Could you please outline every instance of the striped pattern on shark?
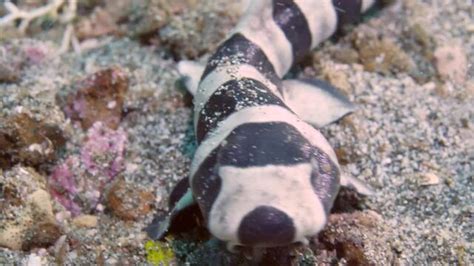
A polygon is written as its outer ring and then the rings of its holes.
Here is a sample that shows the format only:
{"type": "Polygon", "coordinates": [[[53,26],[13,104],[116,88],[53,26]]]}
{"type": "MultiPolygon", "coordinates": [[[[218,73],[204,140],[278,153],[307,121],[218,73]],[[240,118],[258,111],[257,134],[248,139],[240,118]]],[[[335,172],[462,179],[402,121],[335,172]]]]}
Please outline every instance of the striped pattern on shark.
{"type": "Polygon", "coordinates": [[[176,215],[194,204],[198,205],[208,229],[213,236],[227,243],[230,250],[237,246],[264,247],[282,246],[297,242],[306,243],[324,227],[341,184],[352,187],[362,194],[372,194],[371,189],[360,180],[343,174],[334,151],[326,139],[317,129],[353,111],[355,107],[331,85],[319,80],[284,80],[283,75],[307,53],[345,24],[357,22],[363,12],[371,7],[375,0],[260,0],[251,2],[238,24],[204,66],[188,61],[179,62],[179,71],[187,78],[186,85],[194,97],[194,124],[198,146],[191,166],[189,179],[181,181],[173,193],[170,202],[170,215],[156,219],[148,229],[151,238],[160,238],[164,236],[176,215]]]}

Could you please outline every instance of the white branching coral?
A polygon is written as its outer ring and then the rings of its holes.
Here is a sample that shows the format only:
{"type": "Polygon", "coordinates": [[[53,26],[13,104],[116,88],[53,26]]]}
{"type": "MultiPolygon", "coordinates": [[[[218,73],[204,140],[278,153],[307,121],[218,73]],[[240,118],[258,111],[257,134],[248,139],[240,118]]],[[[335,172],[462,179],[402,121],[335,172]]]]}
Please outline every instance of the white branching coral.
{"type": "Polygon", "coordinates": [[[30,24],[32,20],[48,15],[59,20],[59,22],[67,25],[59,53],[66,52],[74,34],[71,22],[76,17],[77,4],[77,0],[52,0],[51,2],[38,8],[26,11],[19,9],[13,2],[8,1],[3,4],[8,12],[8,14],[0,18],[0,27],[10,25],[19,19],[20,23],[17,29],[22,33],[24,33],[30,24]],[[63,7],[60,14],[59,12],[62,7],[63,7]]]}

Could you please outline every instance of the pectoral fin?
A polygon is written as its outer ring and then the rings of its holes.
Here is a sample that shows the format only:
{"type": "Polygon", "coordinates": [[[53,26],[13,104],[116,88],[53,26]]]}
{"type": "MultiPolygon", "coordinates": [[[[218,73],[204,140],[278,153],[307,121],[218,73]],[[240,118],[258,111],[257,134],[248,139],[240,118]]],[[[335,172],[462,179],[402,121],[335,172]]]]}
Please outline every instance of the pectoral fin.
{"type": "Polygon", "coordinates": [[[183,60],[179,62],[177,66],[178,70],[182,77],[187,90],[193,95],[195,95],[196,91],[197,91],[200,80],[201,77],[204,71],[205,67],[204,65],[194,61],[183,60]]]}
{"type": "Polygon", "coordinates": [[[303,79],[299,80],[293,79],[283,80],[283,97],[287,105],[303,120],[319,128],[331,123],[341,118],[351,112],[355,111],[356,107],[340,92],[335,87],[324,81],[314,79],[303,79]]]}
{"type": "Polygon", "coordinates": [[[186,193],[176,202],[170,212],[166,214],[157,214],[151,223],[145,229],[151,239],[158,240],[156,239],[161,239],[169,232],[171,227],[183,219],[178,219],[176,218],[186,212],[194,213],[197,206],[196,202],[194,201],[192,193],[189,188],[186,193]]]}
{"type": "Polygon", "coordinates": [[[351,188],[355,190],[360,194],[368,196],[373,195],[375,192],[373,188],[372,188],[367,184],[363,181],[357,178],[350,176],[347,174],[343,174],[341,175],[340,184],[343,186],[351,188]]]}

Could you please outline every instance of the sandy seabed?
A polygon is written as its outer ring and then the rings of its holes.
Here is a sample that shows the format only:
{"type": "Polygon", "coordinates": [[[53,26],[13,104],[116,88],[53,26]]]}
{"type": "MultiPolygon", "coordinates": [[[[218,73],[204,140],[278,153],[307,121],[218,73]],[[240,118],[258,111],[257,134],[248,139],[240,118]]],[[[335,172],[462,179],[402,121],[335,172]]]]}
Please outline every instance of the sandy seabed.
{"type": "MultiPolygon", "coordinates": [[[[99,47],[79,54],[71,51],[57,57],[50,56],[59,49],[57,43],[40,38],[1,38],[0,85],[0,143],[12,145],[0,152],[0,204],[0,265],[24,264],[109,265],[132,265],[156,262],[146,244],[148,240],[142,229],[151,221],[156,210],[166,210],[168,196],[174,184],[187,175],[194,148],[192,126],[192,106],[189,95],[179,86],[176,65],[179,59],[200,57],[204,61],[236,21],[238,10],[223,10],[212,3],[207,3],[189,13],[182,12],[159,28],[159,41],[153,45],[141,43],[131,36],[113,37],[99,47]],[[85,127],[81,119],[69,114],[67,94],[73,103],[79,96],[75,92],[86,86],[83,81],[101,70],[114,68],[127,77],[126,92],[109,102],[107,114],[118,117],[119,122],[110,128],[100,125],[85,127]],[[52,142],[53,153],[42,146],[31,146],[27,140],[45,139],[28,136],[28,126],[42,132],[41,122],[62,133],[41,135],[52,142]],[[71,197],[50,190],[56,179],[64,177],[83,181],[71,197]],[[123,145],[107,149],[95,148],[103,144],[105,138],[124,139],[123,145]],[[24,144],[8,139],[14,133],[29,144],[26,150],[18,152],[24,144]],[[64,202],[78,205],[80,209],[64,206],[64,202]],[[112,112],[122,100],[122,110],[112,112]],[[28,152],[39,152],[38,158],[28,152]],[[11,158],[11,164],[1,161],[11,158]],[[209,19],[198,19],[205,14],[209,19]]],[[[359,107],[356,112],[321,130],[333,146],[345,171],[366,181],[376,189],[376,196],[362,199],[350,191],[343,191],[329,224],[309,247],[293,247],[269,251],[262,263],[303,265],[324,264],[469,265],[473,263],[473,232],[472,219],[474,163],[474,8],[468,0],[433,1],[406,0],[393,7],[378,12],[337,40],[326,41],[290,72],[292,76],[322,78],[337,86],[359,107]]],[[[232,254],[199,238],[169,240],[171,248],[160,246],[164,261],[169,257],[171,263],[196,265],[209,264],[249,264],[244,255],[232,254]]],[[[65,184],[61,188],[72,193],[65,184]]]]}

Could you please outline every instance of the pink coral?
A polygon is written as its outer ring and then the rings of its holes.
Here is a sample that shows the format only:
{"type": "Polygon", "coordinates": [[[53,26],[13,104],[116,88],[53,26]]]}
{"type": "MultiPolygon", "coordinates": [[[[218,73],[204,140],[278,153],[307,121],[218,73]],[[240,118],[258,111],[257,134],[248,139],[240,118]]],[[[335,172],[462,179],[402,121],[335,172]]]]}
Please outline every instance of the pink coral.
{"type": "Polygon", "coordinates": [[[80,150],[80,155],[71,155],[61,164],[54,169],[50,177],[50,187],[55,198],[74,215],[84,212],[89,212],[95,209],[101,198],[104,187],[118,175],[124,168],[124,155],[126,146],[127,136],[124,130],[120,128],[116,130],[110,129],[100,122],[96,122],[88,131],[84,144],[80,150]]]}
{"type": "Polygon", "coordinates": [[[77,214],[81,212],[81,208],[78,204],[74,202],[74,195],[78,194],[78,189],[75,180],[75,175],[71,171],[74,167],[75,162],[77,162],[76,157],[71,156],[62,164],[57,166],[53,171],[49,179],[50,186],[53,197],[57,199],[63,206],[74,214],[77,214]]]}
{"type": "Polygon", "coordinates": [[[81,150],[81,161],[85,166],[88,172],[94,175],[101,174],[109,178],[113,178],[120,172],[123,170],[123,166],[125,146],[127,137],[123,129],[114,130],[110,129],[100,122],[96,122],[88,131],[87,141],[86,142],[81,150]]]}
{"type": "Polygon", "coordinates": [[[26,56],[26,57],[30,62],[34,64],[38,64],[42,62],[45,59],[47,55],[47,48],[42,46],[37,46],[39,45],[35,46],[32,46],[24,48],[24,52],[26,56]]]}

